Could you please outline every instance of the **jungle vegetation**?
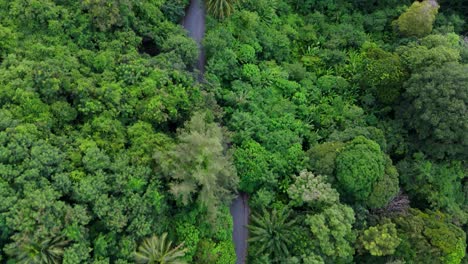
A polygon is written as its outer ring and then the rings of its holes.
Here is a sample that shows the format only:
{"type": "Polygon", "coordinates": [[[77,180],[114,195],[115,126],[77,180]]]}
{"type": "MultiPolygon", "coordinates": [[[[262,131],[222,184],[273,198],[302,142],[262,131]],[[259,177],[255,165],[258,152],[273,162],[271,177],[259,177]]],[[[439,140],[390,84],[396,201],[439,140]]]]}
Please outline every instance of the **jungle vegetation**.
{"type": "Polygon", "coordinates": [[[0,263],[96,263],[200,263],[235,264],[229,204],[239,191],[249,194],[251,211],[248,263],[289,263],[450,264],[467,263],[468,197],[468,2],[464,0],[237,0],[207,0],[207,30],[203,45],[208,56],[203,81],[199,82],[196,65],[200,50],[180,24],[189,0],[0,0],[0,263]]]}

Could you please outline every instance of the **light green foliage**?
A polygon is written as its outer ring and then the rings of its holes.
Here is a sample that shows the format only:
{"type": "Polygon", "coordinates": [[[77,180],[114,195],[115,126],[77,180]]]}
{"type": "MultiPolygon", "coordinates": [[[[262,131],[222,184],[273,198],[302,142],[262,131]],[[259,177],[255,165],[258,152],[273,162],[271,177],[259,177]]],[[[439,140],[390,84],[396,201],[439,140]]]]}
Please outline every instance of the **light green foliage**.
{"type": "Polygon", "coordinates": [[[204,241],[199,242],[197,255],[195,257],[197,263],[206,263],[225,264],[236,263],[236,257],[235,253],[234,248],[231,241],[225,241],[218,244],[211,241],[204,241]]]}
{"type": "Polygon", "coordinates": [[[399,234],[401,234],[402,242],[397,250],[396,255],[401,257],[408,262],[418,263],[436,263],[453,264],[460,263],[461,259],[465,256],[466,242],[466,234],[458,227],[449,222],[446,215],[438,212],[430,212],[424,213],[418,210],[411,210],[410,215],[397,217],[394,221],[396,223],[399,234]]]}
{"type": "Polygon", "coordinates": [[[352,230],[352,226],[355,220],[353,209],[345,205],[339,204],[335,204],[319,213],[312,215],[308,215],[305,222],[310,228],[313,237],[314,249],[328,258],[333,262],[342,262],[346,263],[351,261],[354,253],[354,249],[353,244],[356,238],[354,231],[352,230]]]}
{"type": "Polygon", "coordinates": [[[207,207],[212,216],[216,214],[217,207],[222,203],[230,201],[230,198],[236,189],[238,182],[237,174],[231,162],[230,157],[224,154],[224,140],[221,128],[215,123],[211,123],[206,120],[207,117],[205,113],[198,112],[194,114],[191,120],[186,123],[184,129],[179,132],[178,139],[178,143],[172,150],[167,153],[157,153],[155,156],[156,160],[160,163],[162,172],[171,178],[171,192],[178,200],[187,206],[193,199],[195,195],[201,204],[207,207]]]}
{"type": "Polygon", "coordinates": [[[417,134],[418,147],[426,153],[436,158],[451,157],[456,157],[463,160],[467,158],[468,138],[468,111],[466,111],[468,103],[468,91],[466,88],[468,85],[468,65],[456,63],[447,63],[439,67],[434,66],[426,68],[423,72],[413,74],[409,80],[405,83],[406,92],[404,94],[405,102],[401,105],[406,109],[402,115],[410,129],[414,129],[417,134]]]}
{"type": "Polygon", "coordinates": [[[381,256],[390,255],[394,254],[395,250],[399,245],[401,240],[398,236],[395,224],[390,222],[388,223],[380,224],[376,226],[369,227],[369,228],[363,231],[359,238],[359,241],[363,246],[371,255],[376,256],[381,256]]]}
{"type": "Polygon", "coordinates": [[[418,37],[422,37],[429,34],[432,30],[433,24],[439,8],[437,1],[433,0],[425,0],[421,2],[416,1],[409,7],[407,11],[400,16],[395,22],[397,26],[398,32],[405,36],[409,37],[413,36],[418,37]]]}
{"type": "MultiPolygon", "coordinates": [[[[197,225],[200,230],[192,230],[188,240],[192,242],[193,248],[197,250],[193,258],[193,263],[213,263],[226,264],[235,262],[235,251],[232,238],[233,232],[232,234],[233,222],[227,205],[221,208],[220,213],[215,222],[211,224],[207,223],[204,219],[200,219],[198,215],[188,221],[194,222],[198,222],[197,225]],[[191,237],[196,234],[204,237],[202,237],[192,240],[191,237]]],[[[206,212],[199,212],[203,215],[206,212]]]]}
{"type": "Polygon", "coordinates": [[[256,84],[260,82],[260,78],[259,80],[260,74],[260,72],[259,67],[253,64],[246,64],[242,66],[242,71],[241,75],[243,79],[244,77],[248,82],[249,80],[252,84],[256,84]]]}
{"type": "Polygon", "coordinates": [[[218,258],[218,256],[214,253],[215,249],[215,244],[213,241],[209,240],[203,240],[199,242],[198,249],[197,253],[195,257],[198,261],[205,263],[215,263],[218,258]]]}
{"type": "Polygon", "coordinates": [[[265,254],[269,257],[269,260],[275,263],[281,263],[285,258],[289,257],[289,250],[292,240],[291,230],[296,221],[290,219],[291,211],[285,207],[278,210],[276,208],[269,212],[264,209],[261,215],[257,214],[252,215],[251,220],[251,224],[248,226],[250,234],[249,243],[252,243],[252,247],[255,248],[255,253],[257,256],[265,254]]]}
{"type": "Polygon", "coordinates": [[[186,222],[176,222],[176,232],[179,239],[179,240],[184,241],[184,244],[187,250],[185,257],[186,260],[191,261],[197,250],[198,244],[200,241],[200,231],[197,227],[190,223],[186,222]]]}
{"type": "Polygon", "coordinates": [[[219,256],[216,262],[216,264],[228,264],[233,263],[237,260],[234,247],[232,240],[227,240],[220,243],[215,247],[214,252],[219,256]]]}
{"type": "Polygon", "coordinates": [[[155,149],[163,149],[172,143],[172,139],[163,133],[155,133],[153,127],[148,123],[140,121],[136,123],[131,126],[127,127],[127,134],[129,139],[130,145],[129,151],[133,162],[139,164],[147,164],[151,163],[153,154],[155,149]]]}
{"type": "Polygon", "coordinates": [[[199,251],[201,255],[196,256],[197,262],[202,263],[210,263],[223,264],[236,263],[236,257],[235,253],[234,248],[231,241],[227,240],[222,242],[218,244],[211,242],[207,242],[201,241],[199,245],[199,251]]]}
{"type": "Polygon", "coordinates": [[[159,237],[155,235],[149,238],[146,238],[138,248],[138,250],[135,254],[135,261],[138,263],[150,264],[154,263],[167,264],[182,264],[187,262],[183,261],[182,258],[184,256],[186,249],[183,248],[183,243],[177,246],[172,247],[172,241],[167,241],[167,233],[164,233],[159,237]]]}
{"type": "Polygon", "coordinates": [[[243,44],[239,46],[237,53],[237,57],[240,62],[246,64],[255,62],[256,58],[256,52],[254,48],[250,45],[246,44],[243,44]]]}
{"type": "Polygon", "coordinates": [[[311,206],[314,208],[320,208],[327,205],[331,205],[339,201],[339,195],[337,191],[331,187],[330,183],[327,183],[325,177],[320,175],[316,176],[310,172],[306,171],[301,171],[299,175],[294,177],[294,182],[287,190],[289,198],[294,206],[300,206],[304,205],[311,206]]]}
{"type": "Polygon", "coordinates": [[[459,222],[465,223],[468,219],[466,202],[466,198],[463,192],[463,180],[467,177],[467,173],[462,164],[458,162],[445,163],[434,163],[429,160],[421,153],[416,153],[411,160],[405,160],[399,163],[398,167],[401,172],[401,179],[404,188],[413,199],[415,201],[428,203],[431,208],[438,210],[442,210],[451,214],[459,222]]]}
{"type": "Polygon", "coordinates": [[[341,149],[336,159],[336,175],[341,188],[349,195],[353,197],[358,201],[364,202],[372,191],[373,185],[384,175],[385,165],[384,157],[380,149],[379,145],[374,142],[363,137],[359,136],[351,142],[347,143],[345,147],[341,149]]]}

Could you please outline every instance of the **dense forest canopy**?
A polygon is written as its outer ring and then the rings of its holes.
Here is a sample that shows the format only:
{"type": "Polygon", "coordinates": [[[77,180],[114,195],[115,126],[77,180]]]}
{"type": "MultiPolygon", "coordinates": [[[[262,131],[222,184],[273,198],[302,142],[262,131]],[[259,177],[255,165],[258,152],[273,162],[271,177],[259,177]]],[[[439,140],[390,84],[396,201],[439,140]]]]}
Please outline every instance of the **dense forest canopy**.
{"type": "Polygon", "coordinates": [[[273,0],[206,0],[207,14],[203,45],[207,60],[203,81],[199,81],[196,61],[201,51],[181,25],[190,0],[0,0],[0,263],[209,263],[228,264],[236,262],[229,205],[238,192],[248,193],[251,213],[248,263],[351,263],[394,264],[398,263],[449,264],[467,263],[468,197],[468,2],[464,0],[273,0]]]}

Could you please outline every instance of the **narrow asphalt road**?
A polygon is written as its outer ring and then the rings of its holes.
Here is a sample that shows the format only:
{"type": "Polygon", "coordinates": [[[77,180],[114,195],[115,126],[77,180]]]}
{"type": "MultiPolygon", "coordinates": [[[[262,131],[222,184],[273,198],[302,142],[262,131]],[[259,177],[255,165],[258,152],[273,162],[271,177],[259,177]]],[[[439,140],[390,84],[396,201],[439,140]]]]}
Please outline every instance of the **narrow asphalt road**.
{"type": "Polygon", "coordinates": [[[190,6],[186,11],[185,16],[182,22],[183,27],[188,31],[190,37],[195,40],[198,45],[200,52],[199,58],[197,62],[197,68],[200,72],[200,76],[202,76],[204,72],[204,68],[206,60],[205,57],[205,53],[202,45],[202,41],[205,33],[205,9],[204,0],[191,0],[190,6]]]}
{"type": "Polygon", "coordinates": [[[233,218],[233,237],[237,259],[236,264],[242,264],[246,263],[247,251],[247,247],[248,231],[246,227],[249,221],[249,217],[250,211],[248,204],[248,197],[245,193],[240,193],[238,197],[234,200],[231,206],[230,211],[233,218]]]}
{"type": "MultiPolygon", "coordinates": [[[[236,264],[246,264],[247,248],[248,231],[246,227],[249,221],[250,210],[248,204],[248,196],[241,192],[238,197],[233,202],[230,209],[231,214],[233,218],[233,238],[237,259],[236,264]]],[[[197,64],[197,68],[200,73],[200,80],[202,80],[206,60],[202,42],[205,32],[205,10],[204,0],[191,0],[190,5],[186,12],[185,16],[182,22],[183,27],[188,31],[190,37],[196,41],[200,50],[200,55],[197,64]]]]}

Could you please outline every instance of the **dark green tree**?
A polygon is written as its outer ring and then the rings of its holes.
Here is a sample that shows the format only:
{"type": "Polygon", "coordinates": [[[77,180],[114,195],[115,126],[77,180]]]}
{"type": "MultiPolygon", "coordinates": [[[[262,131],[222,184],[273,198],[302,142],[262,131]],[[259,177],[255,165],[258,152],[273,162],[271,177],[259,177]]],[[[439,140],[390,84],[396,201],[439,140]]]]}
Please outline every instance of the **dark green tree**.
{"type": "Polygon", "coordinates": [[[386,104],[391,104],[399,97],[401,90],[401,86],[406,74],[403,64],[398,55],[385,51],[374,44],[366,43],[363,45],[364,65],[361,73],[360,71],[362,84],[365,86],[369,93],[376,97],[379,102],[386,104]]]}
{"type": "Polygon", "coordinates": [[[468,65],[461,64],[453,62],[445,64],[440,67],[428,67],[423,71],[418,73],[414,73],[411,77],[405,84],[406,91],[403,95],[405,100],[400,107],[406,109],[400,113],[407,126],[416,132],[416,147],[433,157],[438,158],[450,157],[463,160],[467,159],[468,137],[468,111],[466,111],[468,103],[468,91],[466,88],[468,85],[468,65]]]}
{"type": "Polygon", "coordinates": [[[272,262],[276,263],[280,263],[290,256],[290,248],[292,240],[292,228],[295,224],[295,220],[291,218],[291,212],[288,208],[284,207],[281,209],[274,209],[270,212],[264,209],[261,215],[257,214],[252,215],[251,220],[251,224],[248,226],[250,233],[249,243],[252,243],[256,250],[256,256],[267,255],[272,262]]]}
{"type": "Polygon", "coordinates": [[[468,219],[466,199],[463,189],[463,183],[468,175],[466,170],[461,163],[457,161],[437,163],[429,161],[422,153],[415,153],[412,159],[403,160],[397,165],[401,173],[400,178],[404,188],[415,203],[422,207],[429,207],[435,210],[441,210],[451,214],[456,222],[465,223],[468,219]]]}

